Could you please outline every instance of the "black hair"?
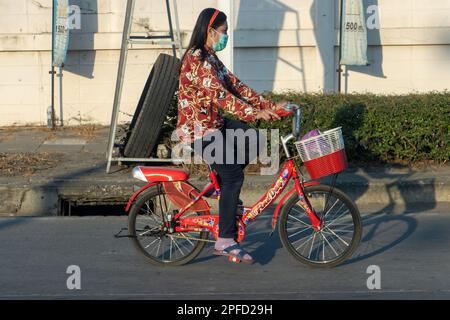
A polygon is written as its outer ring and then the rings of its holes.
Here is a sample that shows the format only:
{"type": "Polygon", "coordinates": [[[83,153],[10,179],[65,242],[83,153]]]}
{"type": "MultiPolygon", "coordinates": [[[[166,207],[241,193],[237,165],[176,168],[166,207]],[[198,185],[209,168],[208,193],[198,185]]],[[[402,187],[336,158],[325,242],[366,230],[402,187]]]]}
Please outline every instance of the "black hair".
{"type": "MultiPolygon", "coordinates": [[[[206,8],[200,13],[194,28],[190,42],[186,51],[182,58],[183,62],[184,57],[189,50],[194,49],[194,50],[199,49],[201,50],[201,59],[203,60],[206,58],[207,52],[205,48],[206,40],[207,40],[208,26],[212,17],[217,9],[211,8],[206,8]]],[[[212,28],[216,29],[225,24],[227,17],[225,13],[219,11],[219,12],[211,26],[212,28]]]]}

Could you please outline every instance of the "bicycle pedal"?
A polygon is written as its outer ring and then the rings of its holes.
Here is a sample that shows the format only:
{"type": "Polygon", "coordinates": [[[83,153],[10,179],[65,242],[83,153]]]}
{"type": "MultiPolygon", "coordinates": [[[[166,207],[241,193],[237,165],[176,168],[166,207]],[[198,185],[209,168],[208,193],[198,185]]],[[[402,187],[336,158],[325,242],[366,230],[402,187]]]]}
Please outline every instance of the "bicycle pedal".
{"type": "Polygon", "coordinates": [[[235,257],[229,256],[228,259],[230,262],[236,263],[240,263],[241,261],[239,258],[235,257]]]}

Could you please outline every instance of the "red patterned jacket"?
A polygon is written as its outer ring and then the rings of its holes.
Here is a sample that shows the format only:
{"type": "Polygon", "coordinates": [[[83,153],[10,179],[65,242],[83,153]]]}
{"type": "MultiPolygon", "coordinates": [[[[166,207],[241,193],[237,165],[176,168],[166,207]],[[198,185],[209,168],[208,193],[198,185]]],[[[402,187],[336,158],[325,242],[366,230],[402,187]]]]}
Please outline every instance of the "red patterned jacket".
{"type": "Polygon", "coordinates": [[[200,50],[191,49],[187,52],[183,61],[179,78],[178,107],[177,135],[183,143],[189,143],[210,131],[220,129],[223,125],[223,119],[219,109],[233,114],[240,119],[247,122],[254,121],[257,113],[261,110],[268,108],[275,109],[275,104],[265,99],[243,83],[224,66],[213,51],[209,50],[205,60],[201,60],[200,50]],[[236,94],[230,92],[233,87],[236,94]]]}

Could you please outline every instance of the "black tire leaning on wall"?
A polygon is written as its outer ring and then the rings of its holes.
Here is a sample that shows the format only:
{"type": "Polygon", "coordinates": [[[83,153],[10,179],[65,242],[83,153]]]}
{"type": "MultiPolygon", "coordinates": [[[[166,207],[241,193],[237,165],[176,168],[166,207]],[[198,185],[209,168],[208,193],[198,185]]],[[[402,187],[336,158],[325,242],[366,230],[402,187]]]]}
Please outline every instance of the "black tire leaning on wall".
{"type": "Polygon", "coordinates": [[[155,147],[165,118],[168,112],[170,105],[178,86],[178,81],[180,65],[180,59],[166,54],[160,54],[155,62],[147,81],[137,107],[130,126],[129,135],[125,141],[123,149],[123,153],[125,157],[134,158],[149,158],[155,147]]]}

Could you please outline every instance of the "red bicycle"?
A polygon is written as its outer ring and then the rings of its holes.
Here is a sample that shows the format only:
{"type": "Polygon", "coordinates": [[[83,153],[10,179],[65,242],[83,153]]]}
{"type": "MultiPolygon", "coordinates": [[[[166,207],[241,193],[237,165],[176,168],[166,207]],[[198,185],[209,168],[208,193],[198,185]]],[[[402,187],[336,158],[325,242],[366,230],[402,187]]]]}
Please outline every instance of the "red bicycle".
{"type": "MultiPolygon", "coordinates": [[[[293,178],[294,186],[281,199],[277,205],[272,220],[272,227],[274,231],[278,222],[278,234],[284,246],[293,257],[310,267],[333,267],[343,262],[353,254],[361,240],[362,226],[359,210],[353,201],[344,193],[334,186],[336,174],[348,166],[340,127],[303,140],[299,140],[301,114],[298,105],[288,104],[277,113],[282,116],[293,116],[293,129],[290,135],[280,138],[287,158],[278,176],[268,191],[252,206],[240,206],[236,218],[238,230],[236,241],[241,242],[245,237],[246,226],[264,212],[280,195],[293,178]],[[324,185],[317,181],[306,181],[300,171],[300,160],[303,161],[312,179],[334,174],[332,186],[324,185]],[[288,147],[293,139],[298,153],[292,156],[288,147]]],[[[219,198],[220,190],[216,174],[211,168],[209,174],[210,181],[201,191],[188,182],[189,174],[183,170],[172,168],[138,166],[133,169],[133,177],[148,183],[133,194],[126,207],[129,217],[128,228],[130,238],[137,251],[143,254],[152,264],[179,266],[192,261],[202,250],[207,242],[215,242],[209,236],[217,240],[219,216],[212,214],[205,196],[219,198]]],[[[230,261],[241,262],[235,259],[230,261]]]]}

